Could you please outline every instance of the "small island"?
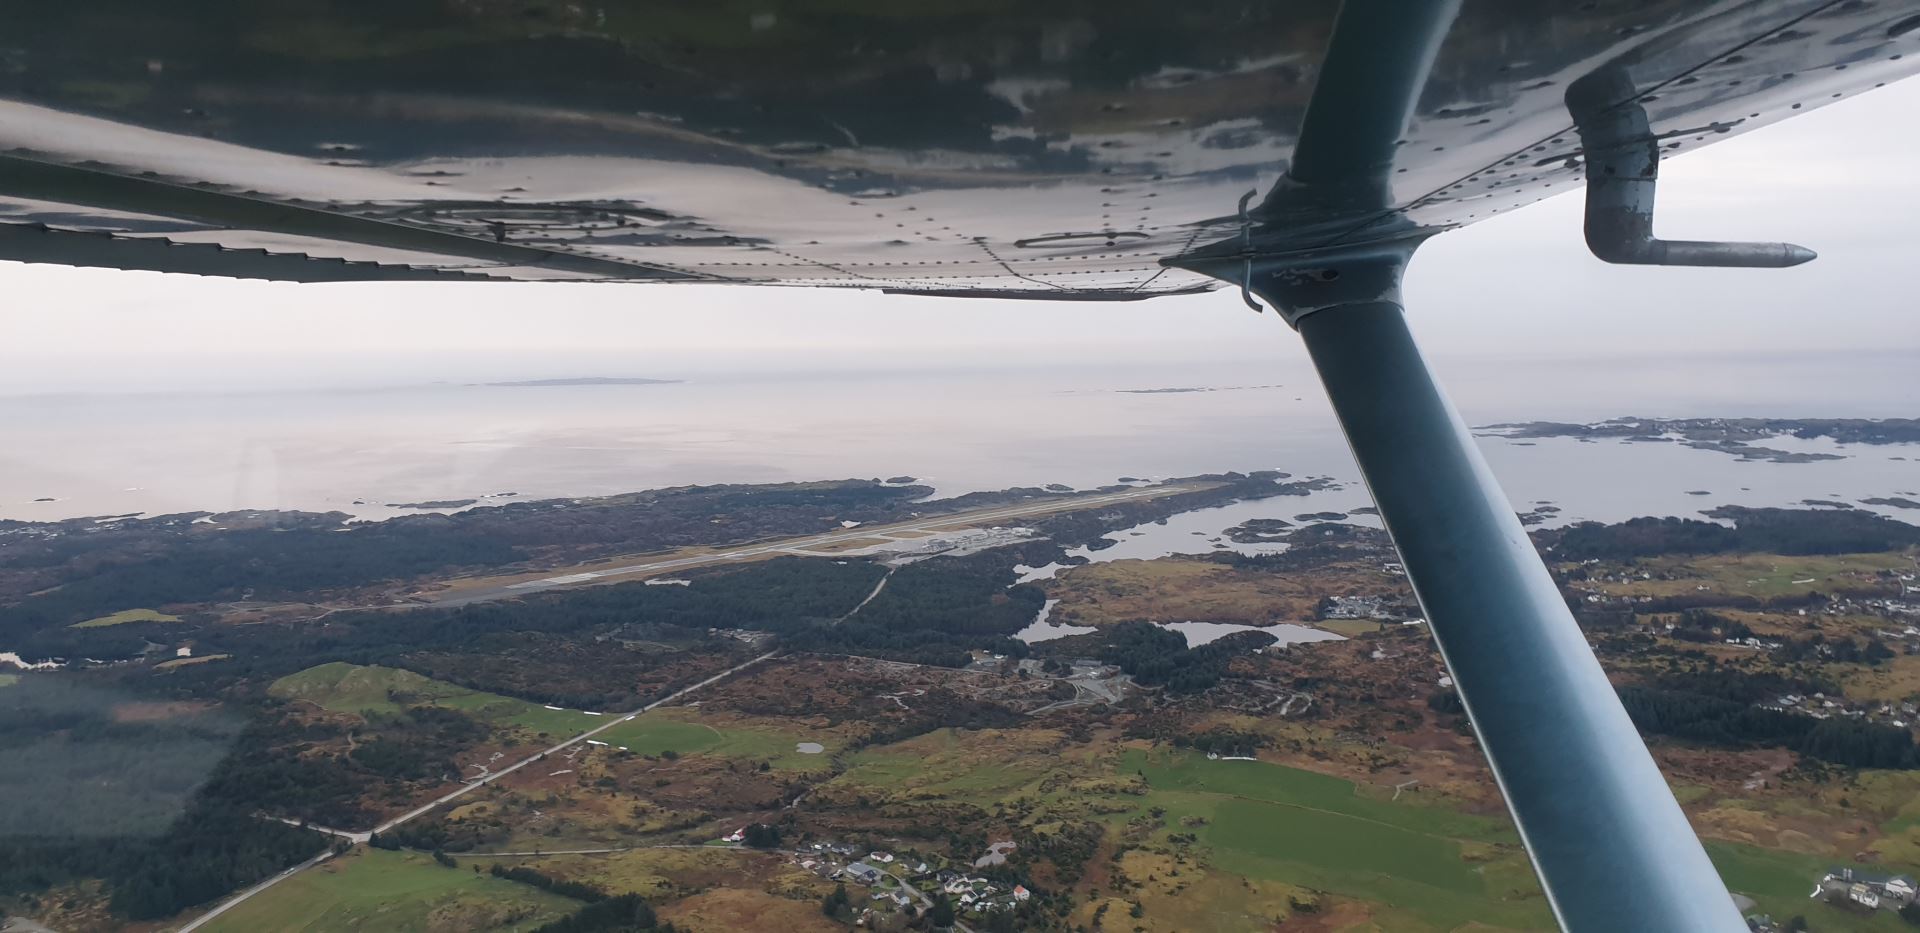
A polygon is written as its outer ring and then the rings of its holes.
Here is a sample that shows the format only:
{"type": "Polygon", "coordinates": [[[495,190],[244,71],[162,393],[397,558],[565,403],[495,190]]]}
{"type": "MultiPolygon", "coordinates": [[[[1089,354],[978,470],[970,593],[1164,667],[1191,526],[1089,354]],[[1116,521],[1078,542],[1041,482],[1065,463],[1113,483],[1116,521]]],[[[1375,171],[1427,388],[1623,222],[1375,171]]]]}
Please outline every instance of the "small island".
{"type": "Polygon", "coordinates": [[[1721,418],[1668,419],[1628,417],[1586,424],[1551,422],[1502,423],[1474,429],[1483,436],[1502,437],[1520,444],[1531,438],[1566,437],[1588,442],[1604,439],[1646,443],[1670,443],[1731,454],[1744,460],[1797,463],[1844,459],[1844,454],[1792,451],[1763,446],[1759,442],[1789,437],[1805,440],[1823,438],[1842,444],[1855,443],[1873,445],[1920,443],[1920,419],[1821,419],[1721,418]]]}
{"type": "Polygon", "coordinates": [[[1920,509],[1920,501],[1901,496],[1892,497],[1873,497],[1860,500],[1861,504],[1890,507],[1905,509],[1920,509]]]}

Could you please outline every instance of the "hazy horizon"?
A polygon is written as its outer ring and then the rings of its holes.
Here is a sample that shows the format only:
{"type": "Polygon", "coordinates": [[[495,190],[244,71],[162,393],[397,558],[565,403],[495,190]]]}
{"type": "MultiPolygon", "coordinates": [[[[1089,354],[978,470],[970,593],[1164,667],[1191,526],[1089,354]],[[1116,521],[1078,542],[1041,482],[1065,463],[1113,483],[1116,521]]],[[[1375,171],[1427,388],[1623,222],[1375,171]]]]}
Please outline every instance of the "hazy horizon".
{"type": "MultiPolygon", "coordinates": [[[[1274,315],[1249,312],[1234,289],[1134,304],[942,299],[823,289],[700,285],[387,283],[302,285],[0,263],[14,298],[0,318],[0,394],[72,391],[392,385],[432,379],[651,376],[694,370],[829,370],[1264,361],[1282,373],[1305,369],[1300,343],[1274,315]]],[[[1920,177],[1900,170],[1920,146],[1920,125],[1906,118],[1920,105],[1920,81],[1874,91],[1679,157],[1661,168],[1659,231],[1673,237],[1792,240],[1821,252],[1819,260],[1788,270],[1690,269],[1608,266],[1588,255],[1580,235],[1582,200],[1576,191],[1433,239],[1415,256],[1406,285],[1410,318],[1424,346],[1443,370],[1480,360],[1693,358],[1731,354],[1920,352],[1920,319],[1903,276],[1920,234],[1907,219],[1920,204],[1920,177]]]]}

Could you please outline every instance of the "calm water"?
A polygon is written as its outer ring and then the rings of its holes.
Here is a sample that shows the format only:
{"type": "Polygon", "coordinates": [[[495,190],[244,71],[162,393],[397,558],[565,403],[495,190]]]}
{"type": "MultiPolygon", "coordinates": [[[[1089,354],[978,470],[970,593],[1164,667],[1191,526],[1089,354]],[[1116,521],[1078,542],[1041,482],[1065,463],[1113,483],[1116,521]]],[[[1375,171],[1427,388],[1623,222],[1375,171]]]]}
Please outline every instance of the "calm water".
{"type": "MultiPolygon", "coordinates": [[[[1367,500],[1317,384],[1302,362],[1291,357],[1268,363],[889,373],[704,374],[670,385],[553,387],[454,385],[250,393],[0,396],[8,442],[0,452],[0,517],[44,520],[86,515],[250,508],[339,510],[374,519],[407,512],[384,504],[516,494],[522,497],[589,496],[680,484],[913,475],[945,494],[1056,482],[1083,488],[1112,483],[1120,476],[1155,477],[1265,468],[1337,478],[1346,488],[1185,521],[1183,549],[1207,550],[1220,529],[1243,519],[1358,507],[1367,500]],[[1146,394],[1130,391],[1170,387],[1215,390],[1146,394]]],[[[1618,416],[1910,416],[1920,411],[1920,360],[1893,354],[1809,359],[1440,361],[1438,366],[1470,423],[1542,419],[1583,421],[1618,416]]],[[[1639,514],[1685,514],[1720,503],[1785,504],[1804,498],[1858,499],[1920,488],[1920,457],[1920,449],[1836,447],[1846,460],[1806,464],[1743,463],[1725,455],[1673,446],[1543,440],[1530,447],[1490,438],[1482,446],[1518,506],[1549,500],[1565,510],[1559,518],[1619,519],[1639,514]]],[[[1112,550],[1136,557],[1167,551],[1169,534],[1142,534],[1112,550]]]]}

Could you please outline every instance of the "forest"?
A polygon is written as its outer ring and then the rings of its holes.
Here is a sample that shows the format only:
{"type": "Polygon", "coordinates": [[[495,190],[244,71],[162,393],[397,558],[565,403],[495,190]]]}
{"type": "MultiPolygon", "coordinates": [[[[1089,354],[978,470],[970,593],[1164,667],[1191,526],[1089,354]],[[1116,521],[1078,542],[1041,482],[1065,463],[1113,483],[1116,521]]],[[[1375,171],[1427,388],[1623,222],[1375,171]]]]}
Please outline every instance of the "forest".
{"type": "Polygon", "coordinates": [[[1770,746],[1787,748],[1816,759],[1854,768],[1910,769],[1920,767],[1911,733],[1903,728],[1839,717],[1823,719],[1687,691],[1627,685],[1618,689],[1623,704],[1641,732],[1710,744],[1737,747],[1770,746]]]}
{"type": "Polygon", "coordinates": [[[1733,522],[1733,527],[1694,519],[1640,517],[1616,524],[1578,523],[1556,532],[1541,532],[1536,537],[1551,545],[1553,556],[1564,560],[1623,559],[1674,554],[1700,554],[1737,552],[1806,555],[1880,552],[1920,544],[1920,528],[1866,511],[1853,509],[1789,509],[1722,506],[1705,514],[1733,522]]]}
{"type": "Polygon", "coordinates": [[[114,912],[134,921],[169,917],[190,906],[212,900],[278,872],[322,851],[328,842],[322,834],[257,817],[250,811],[204,796],[179,815],[165,832],[150,836],[76,837],[7,840],[0,848],[0,895],[32,897],[54,885],[85,878],[103,879],[114,912]]]}
{"type": "Polygon", "coordinates": [[[1185,636],[1142,621],[1127,621],[1113,628],[1099,653],[1100,659],[1118,666],[1147,686],[1163,685],[1172,693],[1198,693],[1213,687],[1223,677],[1231,658],[1273,643],[1272,634],[1249,631],[1238,632],[1190,649],[1185,636]]]}
{"type": "MultiPolygon", "coordinates": [[[[450,568],[507,566],[539,555],[583,557],[701,545],[721,545],[835,529],[842,520],[873,522],[905,517],[904,506],[932,490],[916,486],[885,486],[866,479],[824,483],[679,487],[590,500],[528,501],[455,513],[404,516],[380,522],[347,522],[345,513],[198,513],[130,519],[103,525],[89,520],[43,524],[0,522],[9,544],[0,554],[0,600],[18,600],[0,619],[0,641],[15,643],[35,629],[63,625],[126,608],[258,597],[288,597],[312,591],[414,578],[450,568]]],[[[932,514],[952,507],[935,503],[921,509],[932,514]]]]}
{"type": "Polygon", "coordinates": [[[1043,589],[1030,584],[1015,585],[1014,565],[1030,557],[1023,550],[1042,545],[1031,544],[1012,549],[998,549],[967,556],[924,561],[900,567],[888,580],[885,588],[856,614],[838,623],[814,624],[789,632],[783,641],[794,650],[862,655],[957,668],[971,662],[970,650],[984,650],[1017,658],[1027,656],[1028,646],[1011,636],[1032,622],[1046,601],[1043,589]]]}
{"type": "Polygon", "coordinates": [[[493,876],[526,884],[560,895],[591,903],[608,899],[608,893],[588,884],[554,877],[532,868],[522,866],[506,867],[496,863],[490,866],[489,871],[493,876]]]}

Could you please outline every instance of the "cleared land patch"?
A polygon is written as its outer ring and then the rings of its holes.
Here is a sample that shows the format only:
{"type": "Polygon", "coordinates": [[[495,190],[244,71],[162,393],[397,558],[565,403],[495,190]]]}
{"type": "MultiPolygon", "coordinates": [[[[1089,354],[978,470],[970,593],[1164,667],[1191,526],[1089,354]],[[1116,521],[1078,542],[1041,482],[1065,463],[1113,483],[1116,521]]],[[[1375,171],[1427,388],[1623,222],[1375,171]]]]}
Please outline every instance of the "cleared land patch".
{"type": "Polygon", "coordinates": [[[263,933],[267,931],[300,931],[304,933],[373,930],[463,931],[468,930],[520,931],[532,929],[578,909],[582,903],[525,885],[474,872],[469,867],[445,868],[423,854],[363,848],[287,879],[225,913],[203,928],[211,933],[263,933]]]}
{"type": "Polygon", "coordinates": [[[948,728],[884,747],[864,750],[853,756],[849,769],[827,786],[832,787],[871,787],[889,790],[907,797],[963,800],[992,805],[1041,780],[1060,760],[1052,754],[1061,738],[1054,730],[959,730],[948,728]]]}
{"type": "Polygon", "coordinates": [[[631,753],[658,756],[670,751],[678,755],[698,754],[769,762],[773,767],[807,769],[826,768],[822,755],[802,753],[797,748],[801,741],[819,742],[829,751],[837,745],[838,736],[799,733],[781,721],[708,714],[693,708],[671,708],[655,710],[618,724],[596,738],[613,746],[626,747],[631,753]]]}
{"type": "Polygon", "coordinates": [[[555,876],[591,884],[613,893],[636,893],[662,904],[680,892],[718,887],[792,889],[810,897],[809,909],[819,917],[819,904],[813,892],[825,893],[832,885],[790,864],[782,853],[730,847],[660,847],[600,855],[553,856],[534,859],[499,859],[504,864],[524,864],[555,876]]]}
{"type": "Polygon", "coordinates": [[[1241,570],[1201,559],[1163,558],[1152,560],[1120,560],[1074,567],[1047,584],[1048,597],[1058,600],[1049,619],[1056,622],[1100,626],[1133,619],[1198,620],[1263,625],[1277,622],[1314,623],[1322,597],[1363,595],[1399,598],[1405,582],[1383,574],[1376,568],[1359,565],[1327,568],[1311,574],[1279,574],[1241,570]]]}
{"type": "Polygon", "coordinates": [[[784,933],[838,933],[847,927],[824,916],[816,900],[802,901],[777,896],[761,891],[722,888],[704,892],[672,903],[660,911],[661,917],[692,933],[732,933],[744,930],[778,930],[784,933]]]}
{"type": "Polygon", "coordinates": [[[1655,579],[1602,584],[1597,589],[1615,596],[1673,596],[1694,594],[1702,584],[1718,595],[1742,594],[1764,599],[1817,591],[1825,593],[1872,592],[1888,585],[1878,577],[1882,571],[1913,571],[1913,561],[1901,552],[1856,554],[1791,556],[1767,554],[1727,554],[1688,558],[1666,557],[1643,560],[1639,567],[1655,579]]]}
{"type": "Polygon", "coordinates": [[[176,658],[154,665],[154,670],[172,670],[184,667],[229,659],[231,655],[222,653],[198,656],[176,658]]]}
{"type": "Polygon", "coordinates": [[[551,709],[539,704],[461,687],[401,669],[333,662],[280,678],[269,689],[269,694],[284,699],[309,701],[329,711],[361,714],[398,712],[409,706],[431,705],[465,712],[486,723],[554,736],[572,735],[607,722],[607,717],[576,710],[551,709]]]}
{"type": "Polygon", "coordinates": [[[136,622],[181,622],[180,617],[145,608],[125,610],[75,623],[70,627],[77,628],[96,628],[136,622]]]}

